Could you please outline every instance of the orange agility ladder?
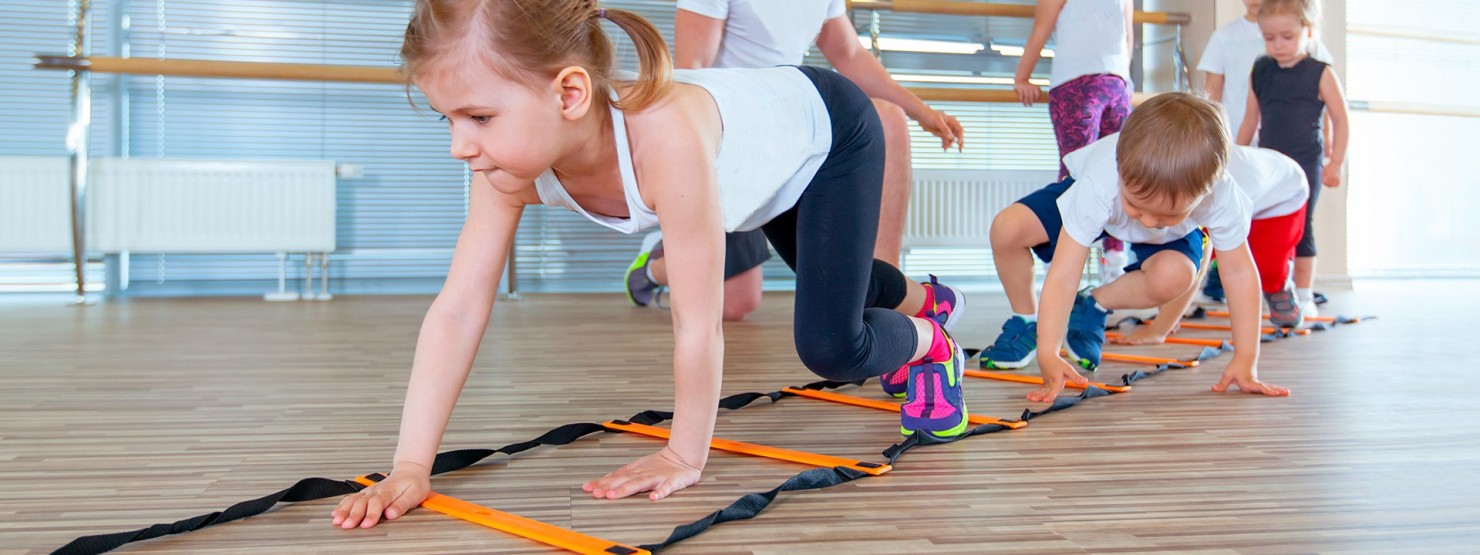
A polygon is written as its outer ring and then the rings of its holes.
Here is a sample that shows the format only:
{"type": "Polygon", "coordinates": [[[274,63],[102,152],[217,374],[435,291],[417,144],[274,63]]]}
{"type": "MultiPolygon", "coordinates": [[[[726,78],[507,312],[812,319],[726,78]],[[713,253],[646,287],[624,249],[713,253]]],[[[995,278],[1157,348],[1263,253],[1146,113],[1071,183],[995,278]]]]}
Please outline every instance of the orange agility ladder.
{"type": "MultiPolygon", "coordinates": [[[[1183,322],[1179,324],[1182,329],[1220,331],[1232,331],[1232,326],[1187,322],[1183,322]]],[[[1263,327],[1260,331],[1264,334],[1272,334],[1283,331],[1295,335],[1309,335],[1312,331],[1307,328],[1299,328],[1291,330],[1283,330],[1273,327],[1263,327]]]]}
{"type": "MultiPolygon", "coordinates": [[[[1357,323],[1364,319],[1360,317],[1344,318],[1340,318],[1333,316],[1305,316],[1303,319],[1309,322],[1317,322],[1330,324],[1343,323],[1357,323]]],[[[1230,314],[1225,311],[1207,311],[1207,316],[1218,318],[1229,318],[1230,314]]],[[[1265,319],[1269,319],[1269,315],[1265,314],[1261,316],[1265,319]]]]}
{"type": "MultiPolygon", "coordinates": [[[[749,443],[716,438],[711,440],[711,448],[737,453],[806,464],[827,468],[845,467],[870,475],[878,475],[888,472],[892,467],[887,464],[880,464],[749,443]]],[[[608,429],[633,433],[664,439],[669,439],[670,430],[663,428],[619,420],[615,420],[601,424],[608,429]]]]}
{"type": "MultiPolygon", "coordinates": [[[[964,370],[965,376],[1020,383],[1041,385],[1045,382],[1042,377],[1037,376],[1014,374],[977,370],[964,370]]],[[[1116,393],[1121,393],[1131,391],[1132,387],[1124,385],[1113,385],[1096,382],[1088,382],[1084,385],[1066,382],[1064,387],[1076,389],[1085,389],[1088,385],[1116,393]]]]}
{"type": "MultiPolygon", "coordinates": [[[[486,507],[452,497],[432,492],[420,506],[443,514],[577,553],[589,555],[633,555],[651,553],[646,550],[586,535],[538,521],[486,507]]],[[[382,474],[378,473],[355,478],[356,482],[370,487],[386,477],[382,474]]]]}
{"type": "MultiPolygon", "coordinates": [[[[901,404],[841,394],[794,387],[786,387],[782,392],[798,396],[843,404],[899,413],[901,404]]],[[[973,414],[968,414],[968,422],[978,425],[991,424],[1003,426],[1012,429],[1023,428],[1027,423],[1021,420],[1004,420],[993,417],[973,414]]]]}
{"type": "MultiPolygon", "coordinates": [[[[1224,347],[1224,341],[1213,339],[1187,338],[1179,337],[1167,337],[1163,342],[1169,344],[1178,344],[1195,345],[1216,348],[1220,348],[1224,347]]],[[[1107,339],[1112,338],[1118,338],[1123,336],[1122,334],[1113,332],[1106,332],[1107,339]]]]}

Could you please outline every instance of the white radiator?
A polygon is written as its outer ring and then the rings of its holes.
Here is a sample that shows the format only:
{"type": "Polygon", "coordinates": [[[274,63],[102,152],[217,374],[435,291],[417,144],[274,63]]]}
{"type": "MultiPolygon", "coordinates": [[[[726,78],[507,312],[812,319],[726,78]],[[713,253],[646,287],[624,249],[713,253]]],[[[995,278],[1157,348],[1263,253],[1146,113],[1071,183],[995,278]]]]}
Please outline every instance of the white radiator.
{"type": "Polygon", "coordinates": [[[71,218],[70,214],[68,160],[64,157],[0,157],[0,252],[22,253],[65,252],[71,249],[71,218]]]}
{"type": "Polygon", "coordinates": [[[991,221],[998,212],[1025,195],[1056,181],[1056,171],[921,170],[915,170],[912,194],[903,241],[905,247],[957,247],[990,248],[989,232],[991,221]]]}
{"type": "Polygon", "coordinates": [[[335,250],[335,166],[331,161],[205,161],[142,159],[100,159],[93,161],[89,194],[89,250],[107,252],[176,253],[331,252],[335,250]]]}
{"type": "MultiPolygon", "coordinates": [[[[333,252],[336,247],[335,166],[331,161],[207,161],[99,158],[91,160],[87,187],[88,251],[112,253],[122,252],[178,254],[199,253],[333,252]]],[[[66,158],[55,157],[0,157],[0,252],[65,252],[71,250],[70,211],[66,158]]]]}

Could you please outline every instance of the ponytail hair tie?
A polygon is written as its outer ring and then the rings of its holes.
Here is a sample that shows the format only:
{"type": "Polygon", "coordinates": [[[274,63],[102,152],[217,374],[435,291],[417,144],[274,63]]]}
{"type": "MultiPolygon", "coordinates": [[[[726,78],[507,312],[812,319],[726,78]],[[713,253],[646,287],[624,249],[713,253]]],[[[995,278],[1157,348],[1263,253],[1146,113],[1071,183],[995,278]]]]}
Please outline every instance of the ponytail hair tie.
{"type": "Polygon", "coordinates": [[[599,8],[596,13],[597,17],[601,19],[605,19],[606,14],[606,10],[603,8],[599,8]]]}

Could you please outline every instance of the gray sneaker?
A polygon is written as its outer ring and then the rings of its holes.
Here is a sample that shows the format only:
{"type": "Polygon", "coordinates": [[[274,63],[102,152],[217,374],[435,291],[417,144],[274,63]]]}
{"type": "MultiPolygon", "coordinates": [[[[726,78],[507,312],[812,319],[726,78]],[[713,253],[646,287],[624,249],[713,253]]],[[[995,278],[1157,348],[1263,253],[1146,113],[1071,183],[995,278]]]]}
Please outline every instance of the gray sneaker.
{"type": "Polygon", "coordinates": [[[625,288],[628,298],[635,304],[639,306],[647,306],[653,303],[663,285],[654,282],[647,277],[647,267],[653,261],[663,257],[662,239],[661,232],[655,231],[645,237],[638,254],[627,270],[625,277],[625,288]]]}
{"type": "Polygon", "coordinates": [[[1287,286],[1284,290],[1273,293],[1265,293],[1264,297],[1269,309],[1271,323],[1280,328],[1295,328],[1301,326],[1304,322],[1304,314],[1300,303],[1296,302],[1293,289],[1287,286]]]}

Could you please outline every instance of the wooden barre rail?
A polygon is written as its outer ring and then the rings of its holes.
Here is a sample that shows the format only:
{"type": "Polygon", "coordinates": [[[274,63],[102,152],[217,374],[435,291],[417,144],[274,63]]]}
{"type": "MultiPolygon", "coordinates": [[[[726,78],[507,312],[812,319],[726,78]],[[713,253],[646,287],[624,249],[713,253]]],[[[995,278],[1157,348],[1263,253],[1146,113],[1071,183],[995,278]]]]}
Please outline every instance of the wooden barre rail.
{"type": "MultiPolygon", "coordinates": [[[[246,62],[177,59],[165,60],[141,58],[97,57],[73,57],[57,55],[36,55],[35,69],[68,70],[83,70],[99,73],[193,77],[291,80],[385,84],[403,84],[402,79],[396,68],[388,67],[246,62]]],[[[912,88],[907,89],[923,100],[943,102],[1018,103],[1015,92],[1009,89],[951,88],[912,88]]],[[[1150,96],[1144,93],[1132,93],[1132,103],[1136,104],[1150,96]]],[[[1047,102],[1047,93],[1040,93],[1040,100],[1047,102]]]]}
{"type": "MultiPolygon", "coordinates": [[[[987,3],[946,0],[850,0],[848,4],[850,9],[857,9],[929,14],[999,17],[1034,18],[1035,5],[987,3]]],[[[1132,22],[1140,24],[1161,24],[1180,25],[1190,23],[1190,15],[1183,13],[1155,12],[1135,11],[1132,22]]]]}

